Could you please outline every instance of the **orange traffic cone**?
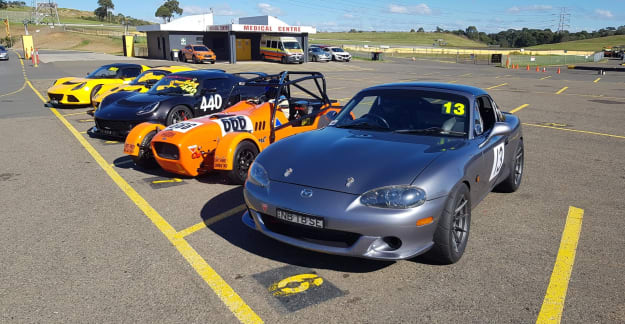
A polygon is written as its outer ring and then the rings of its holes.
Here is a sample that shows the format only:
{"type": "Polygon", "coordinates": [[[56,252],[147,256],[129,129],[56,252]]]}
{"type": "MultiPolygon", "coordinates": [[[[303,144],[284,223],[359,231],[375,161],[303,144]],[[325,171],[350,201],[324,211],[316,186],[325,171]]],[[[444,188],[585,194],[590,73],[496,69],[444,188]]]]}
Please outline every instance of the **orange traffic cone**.
{"type": "Polygon", "coordinates": [[[539,66],[536,66],[536,72],[539,72],[540,71],[539,66]]]}
{"type": "Polygon", "coordinates": [[[557,74],[560,74],[561,72],[560,67],[558,67],[557,72],[557,74]]]}
{"type": "Polygon", "coordinates": [[[529,71],[530,69],[530,67],[528,63],[526,70],[529,71]]]}
{"type": "Polygon", "coordinates": [[[546,68],[544,66],[542,72],[546,72],[546,68]]]}

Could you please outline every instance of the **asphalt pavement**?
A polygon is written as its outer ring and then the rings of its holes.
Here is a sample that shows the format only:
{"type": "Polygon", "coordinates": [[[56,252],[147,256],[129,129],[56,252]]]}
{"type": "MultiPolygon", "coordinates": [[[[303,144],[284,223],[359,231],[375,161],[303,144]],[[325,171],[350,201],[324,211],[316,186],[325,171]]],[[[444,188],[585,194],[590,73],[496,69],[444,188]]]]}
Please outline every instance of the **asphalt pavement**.
{"type": "MultiPolygon", "coordinates": [[[[51,61],[36,68],[24,60],[24,73],[15,52],[9,62],[0,62],[0,137],[7,140],[0,148],[1,244],[0,322],[200,322],[223,323],[263,321],[269,323],[381,323],[429,323],[433,322],[510,323],[536,322],[548,288],[554,280],[566,287],[561,321],[573,323],[625,323],[625,274],[620,270],[625,266],[624,207],[620,194],[625,193],[625,114],[625,75],[616,73],[601,75],[588,71],[548,68],[547,72],[511,70],[485,65],[443,63],[425,60],[359,61],[285,65],[260,62],[206,65],[200,67],[225,69],[229,72],[258,71],[272,73],[287,69],[322,71],[327,79],[329,96],[344,103],[360,89],[381,83],[427,81],[467,84],[487,89],[502,110],[515,112],[523,121],[526,169],[520,190],[514,194],[492,193],[473,210],[470,239],[461,262],[448,266],[433,265],[423,258],[394,262],[383,262],[327,255],[298,249],[267,238],[241,224],[242,187],[228,185],[220,173],[194,178],[179,178],[161,171],[137,169],[122,152],[123,143],[90,137],[84,133],[94,124],[87,107],[57,110],[60,117],[46,107],[24,78],[42,95],[58,76],[81,76],[110,61],[51,61]],[[584,211],[570,279],[553,274],[571,205],[584,211]],[[297,282],[302,274],[311,275],[310,288],[298,294],[280,297],[272,293],[272,283],[282,280],[297,282]]],[[[146,66],[169,65],[169,61],[145,61],[146,66]]]]}

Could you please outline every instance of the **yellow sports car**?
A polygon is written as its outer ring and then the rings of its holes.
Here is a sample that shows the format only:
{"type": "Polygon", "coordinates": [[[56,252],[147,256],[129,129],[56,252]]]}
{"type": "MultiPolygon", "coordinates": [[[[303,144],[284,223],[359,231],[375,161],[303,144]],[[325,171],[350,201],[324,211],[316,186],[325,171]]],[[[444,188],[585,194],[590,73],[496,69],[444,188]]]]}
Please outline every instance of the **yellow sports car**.
{"type": "Polygon", "coordinates": [[[110,94],[123,91],[130,92],[139,92],[143,93],[148,91],[154,83],[162,78],[162,77],[171,73],[195,70],[193,68],[182,66],[165,66],[161,67],[156,67],[145,71],[138,76],[128,84],[106,84],[102,85],[96,96],[92,98],[92,106],[97,109],[104,98],[110,94]]]}
{"type": "Polygon", "coordinates": [[[102,66],[83,78],[71,77],[61,78],[55,81],[52,87],[48,89],[48,95],[51,105],[89,105],[104,84],[122,84],[129,83],[140,74],[151,67],[145,65],[124,63],[116,63],[102,66]]]}

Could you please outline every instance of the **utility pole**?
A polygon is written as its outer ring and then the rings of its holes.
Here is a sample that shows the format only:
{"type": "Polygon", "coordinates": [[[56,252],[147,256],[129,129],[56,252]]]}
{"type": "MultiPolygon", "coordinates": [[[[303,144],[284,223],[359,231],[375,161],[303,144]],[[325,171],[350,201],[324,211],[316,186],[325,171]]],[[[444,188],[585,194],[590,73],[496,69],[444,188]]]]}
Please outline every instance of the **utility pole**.
{"type": "Polygon", "coordinates": [[[571,14],[567,13],[567,9],[566,7],[562,7],[559,16],[559,21],[557,33],[561,33],[569,27],[570,27],[570,18],[571,14]]]}

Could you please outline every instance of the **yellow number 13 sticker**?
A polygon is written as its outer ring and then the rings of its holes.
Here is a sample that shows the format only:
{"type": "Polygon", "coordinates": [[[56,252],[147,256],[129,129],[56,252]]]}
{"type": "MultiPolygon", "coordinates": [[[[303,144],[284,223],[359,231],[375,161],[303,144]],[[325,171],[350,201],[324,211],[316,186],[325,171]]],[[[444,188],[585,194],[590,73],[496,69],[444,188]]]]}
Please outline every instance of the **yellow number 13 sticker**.
{"type": "Polygon", "coordinates": [[[453,110],[452,107],[452,102],[447,102],[447,103],[443,105],[445,109],[445,113],[448,114],[452,114],[460,116],[463,116],[465,113],[465,105],[461,103],[457,103],[453,104],[453,110]]]}

